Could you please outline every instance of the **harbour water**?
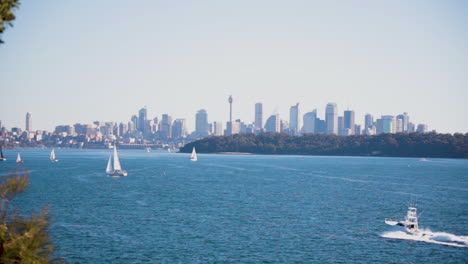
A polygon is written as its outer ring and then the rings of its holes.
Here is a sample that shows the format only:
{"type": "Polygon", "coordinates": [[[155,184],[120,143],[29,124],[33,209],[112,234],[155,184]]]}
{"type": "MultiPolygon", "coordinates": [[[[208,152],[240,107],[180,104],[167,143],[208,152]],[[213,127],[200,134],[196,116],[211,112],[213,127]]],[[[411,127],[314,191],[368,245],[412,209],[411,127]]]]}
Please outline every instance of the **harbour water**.
{"type": "MultiPolygon", "coordinates": [[[[396,158],[231,155],[198,154],[198,162],[191,162],[188,154],[181,154],[139,150],[119,150],[122,167],[129,172],[128,177],[114,178],[106,176],[105,169],[111,150],[87,150],[57,149],[58,163],[49,162],[50,149],[22,149],[21,154],[24,162],[20,167],[30,169],[30,187],[16,199],[13,205],[27,215],[50,204],[51,222],[51,237],[56,246],[56,255],[70,263],[468,263],[468,160],[396,158]],[[400,219],[404,217],[409,202],[416,202],[421,215],[419,226],[438,235],[434,240],[410,236],[383,223],[385,217],[400,219]]],[[[8,160],[0,163],[1,176],[14,169],[17,150],[3,150],[8,160]]]]}

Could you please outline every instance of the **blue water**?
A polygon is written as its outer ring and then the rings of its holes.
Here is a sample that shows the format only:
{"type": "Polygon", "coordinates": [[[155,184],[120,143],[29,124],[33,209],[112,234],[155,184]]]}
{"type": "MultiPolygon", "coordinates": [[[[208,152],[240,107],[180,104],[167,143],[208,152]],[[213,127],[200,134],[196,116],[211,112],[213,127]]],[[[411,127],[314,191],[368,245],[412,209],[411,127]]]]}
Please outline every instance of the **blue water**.
{"type": "MultiPolygon", "coordinates": [[[[56,150],[58,164],[48,161],[50,150],[25,149],[20,152],[25,161],[21,167],[30,169],[30,188],[13,203],[25,214],[38,211],[48,203],[51,207],[51,238],[56,246],[56,256],[72,263],[468,263],[468,247],[463,247],[468,235],[468,160],[433,159],[423,162],[418,159],[399,158],[335,157],[234,155],[199,155],[199,162],[190,162],[188,154],[177,154],[136,150],[120,150],[121,165],[129,172],[129,177],[115,178],[107,177],[104,172],[110,150],[56,150]],[[422,214],[420,226],[445,235],[438,239],[449,245],[400,237],[398,232],[383,222],[385,217],[403,219],[409,201],[416,201],[422,214]]],[[[4,150],[9,161],[0,163],[1,176],[15,167],[16,150],[4,150]]]]}

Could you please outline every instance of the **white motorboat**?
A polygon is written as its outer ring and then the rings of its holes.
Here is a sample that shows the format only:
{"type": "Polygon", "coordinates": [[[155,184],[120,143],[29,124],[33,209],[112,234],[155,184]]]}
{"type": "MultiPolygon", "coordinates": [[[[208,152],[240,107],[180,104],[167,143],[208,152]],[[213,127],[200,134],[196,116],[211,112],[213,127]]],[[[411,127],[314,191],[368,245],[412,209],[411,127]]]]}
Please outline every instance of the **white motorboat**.
{"type": "Polygon", "coordinates": [[[1,146],[0,148],[0,161],[6,161],[7,160],[3,153],[1,146]]]}
{"type": "Polygon", "coordinates": [[[401,221],[396,221],[389,218],[385,218],[385,223],[392,226],[401,226],[405,228],[408,233],[415,234],[420,234],[419,225],[418,221],[417,208],[413,206],[409,206],[408,209],[407,215],[405,216],[405,220],[401,221]]]}

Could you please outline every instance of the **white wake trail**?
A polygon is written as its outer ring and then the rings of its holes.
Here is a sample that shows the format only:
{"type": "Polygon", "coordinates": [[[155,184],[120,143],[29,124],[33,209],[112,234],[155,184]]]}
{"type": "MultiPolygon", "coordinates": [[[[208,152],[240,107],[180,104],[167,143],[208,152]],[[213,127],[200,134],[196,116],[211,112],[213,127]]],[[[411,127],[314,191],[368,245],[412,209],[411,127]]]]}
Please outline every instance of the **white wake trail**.
{"type": "Polygon", "coordinates": [[[430,243],[459,247],[468,247],[468,236],[458,236],[453,234],[442,232],[433,232],[428,229],[422,229],[420,234],[412,234],[401,230],[384,232],[381,236],[385,238],[400,239],[419,241],[430,243]]]}

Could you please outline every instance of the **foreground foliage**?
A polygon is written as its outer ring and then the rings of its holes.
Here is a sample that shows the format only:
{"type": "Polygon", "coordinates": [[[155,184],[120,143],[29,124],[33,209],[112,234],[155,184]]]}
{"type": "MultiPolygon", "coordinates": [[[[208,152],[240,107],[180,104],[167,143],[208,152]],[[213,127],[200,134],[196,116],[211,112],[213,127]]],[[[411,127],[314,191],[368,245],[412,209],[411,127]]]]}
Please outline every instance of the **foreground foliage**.
{"type": "Polygon", "coordinates": [[[19,7],[19,0],[0,0],[0,44],[4,43],[3,42],[1,38],[1,35],[5,30],[7,26],[13,27],[12,21],[16,18],[13,12],[14,9],[18,9],[19,7]]]}
{"type": "Polygon", "coordinates": [[[29,183],[28,175],[28,171],[21,171],[17,168],[13,172],[8,174],[0,179],[0,194],[1,198],[0,209],[0,263],[27,263],[34,264],[51,263],[50,255],[53,251],[53,247],[49,239],[47,230],[48,226],[48,208],[45,208],[40,214],[29,217],[25,217],[21,216],[10,207],[12,200],[19,194],[25,191],[29,183]]]}
{"type": "Polygon", "coordinates": [[[446,158],[468,158],[468,134],[453,134],[423,133],[400,134],[383,134],[372,136],[363,135],[359,136],[342,136],[318,134],[308,134],[301,136],[293,136],[285,134],[273,133],[264,133],[259,135],[249,134],[240,134],[229,136],[210,137],[195,141],[188,144],[181,148],[181,152],[188,153],[192,151],[192,147],[196,147],[197,152],[202,153],[237,152],[245,152],[259,154],[279,154],[302,155],[335,155],[358,156],[381,156],[404,157],[423,157],[446,158]]]}

